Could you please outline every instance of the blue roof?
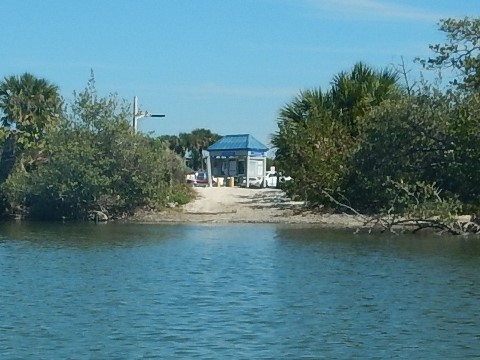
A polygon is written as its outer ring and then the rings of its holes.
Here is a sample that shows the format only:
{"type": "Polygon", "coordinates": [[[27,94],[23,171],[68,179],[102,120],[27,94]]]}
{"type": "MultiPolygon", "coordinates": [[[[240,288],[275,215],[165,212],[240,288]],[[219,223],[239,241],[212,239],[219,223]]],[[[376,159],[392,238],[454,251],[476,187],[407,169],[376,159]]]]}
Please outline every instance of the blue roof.
{"type": "Polygon", "coordinates": [[[239,135],[227,135],[223,137],[219,140],[206,149],[209,151],[217,151],[238,150],[242,150],[259,151],[263,152],[268,151],[267,147],[249,134],[243,134],[239,135]]]}

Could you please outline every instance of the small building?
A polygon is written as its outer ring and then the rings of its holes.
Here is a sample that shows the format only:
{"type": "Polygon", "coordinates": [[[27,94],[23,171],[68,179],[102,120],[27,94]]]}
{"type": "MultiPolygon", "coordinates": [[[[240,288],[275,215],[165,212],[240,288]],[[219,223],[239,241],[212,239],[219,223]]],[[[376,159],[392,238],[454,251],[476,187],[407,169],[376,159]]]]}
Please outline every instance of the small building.
{"type": "Polygon", "coordinates": [[[246,179],[246,186],[249,187],[250,183],[249,178],[258,178],[265,179],[266,173],[266,156],[268,149],[266,146],[249,134],[241,134],[239,135],[227,135],[223,137],[215,143],[208,147],[207,168],[209,180],[209,186],[211,186],[212,177],[236,178],[237,182],[241,179],[246,179]]]}

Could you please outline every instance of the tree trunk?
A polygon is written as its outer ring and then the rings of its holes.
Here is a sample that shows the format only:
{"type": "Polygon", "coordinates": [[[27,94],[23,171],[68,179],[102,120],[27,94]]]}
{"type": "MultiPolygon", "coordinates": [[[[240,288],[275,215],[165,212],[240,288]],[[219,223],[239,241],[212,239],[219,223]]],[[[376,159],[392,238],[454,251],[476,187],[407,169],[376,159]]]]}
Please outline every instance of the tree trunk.
{"type": "Polygon", "coordinates": [[[17,142],[18,136],[16,132],[11,132],[4,142],[2,154],[0,160],[0,184],[4,183],[7,179],[11,172],[15,164],[17,155],[17,142]]]}

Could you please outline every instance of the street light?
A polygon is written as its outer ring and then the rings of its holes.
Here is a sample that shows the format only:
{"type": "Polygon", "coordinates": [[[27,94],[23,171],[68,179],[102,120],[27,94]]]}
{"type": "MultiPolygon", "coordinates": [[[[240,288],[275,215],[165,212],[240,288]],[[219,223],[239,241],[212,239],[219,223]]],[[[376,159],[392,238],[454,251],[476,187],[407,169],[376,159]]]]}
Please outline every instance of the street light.
{"type": "Polygon", "coordinates": [[[161,117],[165,117],[165,115],[163,114],[151,114],[146,111],[145,112],[139,111],[138,110],[138,100],[137,96],[134,96],[133,109],[133,124],[132,124],[134,131],[134,133],[137,133],[137,127],[138,121],[140,118],[149,117],[156,117],[160,118],[161,117]]]}

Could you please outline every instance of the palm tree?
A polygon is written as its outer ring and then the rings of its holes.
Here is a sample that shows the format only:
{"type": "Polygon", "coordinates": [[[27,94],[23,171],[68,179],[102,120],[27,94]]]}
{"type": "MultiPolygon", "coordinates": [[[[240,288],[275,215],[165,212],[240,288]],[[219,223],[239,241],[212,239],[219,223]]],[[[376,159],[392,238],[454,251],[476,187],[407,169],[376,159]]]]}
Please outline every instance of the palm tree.
{"type": "Polygon", "coordinates": [[[288,104],[281,109],[280,112],[279,120],[283,122],[291,122],[299,124],[317,120],[319,114],[323,113],[324,110],[331,108],[331,94],[328,92],[323,93],[320,88],[316,89],[301,91],[298,96],[294,99],[292,103],[288,104]]]}
{"type": "Polygon", "coordinates": [[[44,79],[39,79],[29,73],[24,73],[23,75],[6,77],[0,84],[0,109],[3,115],[0,120],[8,135],[5,141],[0,161],[0,184],[4,182],[9,175],[19,154],[23,150],[41,142],[45,132],[57,125],[60,118],[61,108],[62,103],[57,86],[52,84],[44,79]]]}
{"type": "Polygon", "coordinates": [[[388,70],[377,71],[360,62],[355,65],[351,71],[343,71],[334,77],[329,91],[323,92],[319,89],[302,91],[295,99],[280,110],[278,121],[278,130],[272,137],[272,144],[277,148],[276,161],[280,169],[284,170],[296,180],[288,190],[291,194],[310,201],[325,200],[320,189],[329,189],[329,191],[337,191],[344,175],[348,173],[348,162],[353,153],[362,130],[362,121],[371,110],[376,106],[400,93],[400,88],[397,83],[398,77],[396,72],[388,70]]]}
{"type": "Polygon", "coordinates": [[[278,120],[278,131],[272,137],[271,143],[276,149],[275,157],[279,170],[286,171],[291,175],[295,174],[298,180],[299,169],[303,170],[307,158],[312,154],[312,147],[314,147],[317,139],[318,131],[322,127],[327,128],[332,120],[332,104],[330,92],[322,92],[320,88],[316,89],[301,91],[293,101],[280,109],[278,120]]]}
{"type": "Polygon", "coordinates": [[[331,94],[333,105],[341,121],[350,128],[352,135],[358,134],[358,121],[363,117],[374,107],[378,105],[385,100],[393,97],[401,93],[398,83],[399,76],[396,71],[388,69],[377,71],[373,69],[359,61],[350,72],[341,72],[334,77],[331,84],[332,84],[331,94]]]}
{"type": "Polygon", "coordinates": [[[220,135],[213,133],[208,129],[201,128],[199,129],[195,129],[190,133],[180,133],[179,136],[180,141],[186,151],[190,151],[191,155],[191,163],[189,164],[192,168],[196,170],[200,169],[202,170],[204,169],[203,150],[207,148],[215,142],[220,139],[220,135]]]}

